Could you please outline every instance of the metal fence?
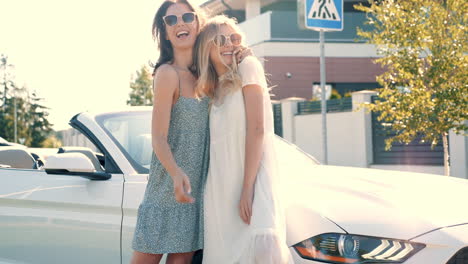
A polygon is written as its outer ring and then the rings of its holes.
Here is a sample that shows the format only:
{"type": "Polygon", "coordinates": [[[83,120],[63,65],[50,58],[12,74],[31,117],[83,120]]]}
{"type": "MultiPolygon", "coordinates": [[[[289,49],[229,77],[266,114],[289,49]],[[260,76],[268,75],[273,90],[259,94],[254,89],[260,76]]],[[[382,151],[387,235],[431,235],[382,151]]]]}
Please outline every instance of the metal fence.
{"type": "Polygon", "coordinates": [[[273,104],[273,110],[274,126],[274,130],[275,134],[281,137],[283,136],[282,119],[282,117],[281,104],[273,104]]]}
{"type": "MultiPolygon", "coordinates": [[[[393,131],[388,124],[383,121],[378,121],[379,113],[372,112],[373,159],[375,164],[394,164],[417,165],[443,165],[443,150],[442,139],[440,138],[437,145],[431,150],[431,142],[421,142],[422,136],[419,136],[414,140],[408,144],[402,143],[393,143],[391,149],[388,151],[385,150],[385,140],[396,135],[396,131],[393,131]]],[[[372,103],[379,99],[378,96],[372,96],[372,103]]]]}
{"type": "MultiPolygon", "coordinates": [[[[327,113],[334,112],[342,112],[351,111],[352,109],[352,98],[350,97],[346,97],[341,99],[337,99],[327,100],[327,113]]],[[[299,102],[298,105],[298,115],[310,114],[319,113],[321,112],[321,101],[307,101],[303,102],[299,102]]]]}

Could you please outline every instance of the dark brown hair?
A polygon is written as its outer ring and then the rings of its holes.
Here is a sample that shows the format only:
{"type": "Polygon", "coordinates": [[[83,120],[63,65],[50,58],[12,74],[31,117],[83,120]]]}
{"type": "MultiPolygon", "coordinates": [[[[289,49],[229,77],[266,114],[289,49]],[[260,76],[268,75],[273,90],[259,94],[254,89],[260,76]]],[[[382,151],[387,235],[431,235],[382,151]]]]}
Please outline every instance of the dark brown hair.
{"type": "Polygon", "coordinates": [[[172,45],[170,41],[166,37],[166,27],[163,18],[166,14],[169,7],[176,3],[185,4],[191,11],[197,13],[196,18],[199,26],[198,27],[200,31],[205,21],[205,17],[203,13],[197,7],[193,5],[187,0],[165,0],[161,5],[157,11],[154,18],[152,28],[152,34],[154,39],[157,40],[158,46],[160,53],[159,59],[154,66],[154,71],[156,71],[158,67],[168,62],[171,62],[174,58],[174,53],[172,45]]]}

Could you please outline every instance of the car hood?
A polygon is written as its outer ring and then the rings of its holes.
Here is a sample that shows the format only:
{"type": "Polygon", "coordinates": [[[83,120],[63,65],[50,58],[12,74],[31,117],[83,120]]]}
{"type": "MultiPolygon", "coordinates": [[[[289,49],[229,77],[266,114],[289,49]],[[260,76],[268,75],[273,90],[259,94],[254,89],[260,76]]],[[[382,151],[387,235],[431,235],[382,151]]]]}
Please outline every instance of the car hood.
{"type": "Polygon", "coordinates": [[[438,175],[393,171],[373,169],[318,165],[309,170],[292,169],[287,172],[281,172],[286,207],[300,206],[330,220],[349,233],[373,236],[403,239],[410,239],[429,231],[439,228],[468,222],[468,210],[466,210],[468,193],[468,180],[438,175]]]}

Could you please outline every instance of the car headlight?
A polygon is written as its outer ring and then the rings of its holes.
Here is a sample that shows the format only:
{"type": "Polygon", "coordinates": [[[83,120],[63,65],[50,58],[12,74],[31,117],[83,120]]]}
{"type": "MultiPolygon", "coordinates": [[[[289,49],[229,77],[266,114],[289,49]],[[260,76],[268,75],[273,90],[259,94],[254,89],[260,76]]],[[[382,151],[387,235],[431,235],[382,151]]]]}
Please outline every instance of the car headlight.
{"type": "Polygon", "coordinates": [[[402,240],[355,235],[331,233],[326,233],[311,238],[294,245],[295,249],[302,258],[329,263],[353,263],[357,264],[362,263],[401,263],[409,258],[425,247],[423,243],[416,243],[402,240]]]}

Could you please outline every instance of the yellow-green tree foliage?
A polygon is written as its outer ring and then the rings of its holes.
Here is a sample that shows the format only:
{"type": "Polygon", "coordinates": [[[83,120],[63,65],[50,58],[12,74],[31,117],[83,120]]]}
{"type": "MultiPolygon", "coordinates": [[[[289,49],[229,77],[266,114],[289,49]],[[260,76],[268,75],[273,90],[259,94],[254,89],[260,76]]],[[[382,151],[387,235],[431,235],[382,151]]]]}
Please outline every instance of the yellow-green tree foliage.
{"type": "Polygon", "coordinates": [[[372,104],[366,105],[370,110],[380,112],[380,119],[392,124],[392,128],[398,134],[386,141],[388,149],[393,141],[410,142],[419,134],[433,146],[442,138],[446,144],[448,132],[452,129],[459,133],[465,134],[467,129],[465,122],[468,118],[468,61],[467,57],[468,39],[467,29],[468,21],[468,0],[382,0],[378,1],[370,0],[369,6],[355,5],[356,9],[367,13],[367,23],[373,27],[369,32],[358,28],[358,35],[376,45],[380,58],[374,60],[385,68],[385,72],[376,79],[384,87],[378,91],[381,99],[372,104]]]}
{"type": "Polygon", "coordinates": [[[152,105],[153,96],[152,87],[152,78],[149,70],[147,66],[142,66],[139,71],[136,72],[136,77],[132,77],[132,80],[130,84],[131,91],[128,96],[130,97],[127,101],[127,105],[136,106],[145,106],[152,105]]]}
{"type": "Polygon", "coordinates": [[[43,141],[42,146],[45,148],[58,148],[62,147],[63,143],[62,142],[56,135],[52,134],[50,136],[43,141]]]}

